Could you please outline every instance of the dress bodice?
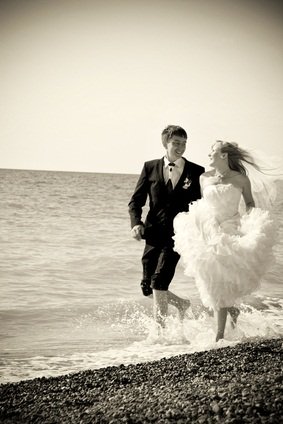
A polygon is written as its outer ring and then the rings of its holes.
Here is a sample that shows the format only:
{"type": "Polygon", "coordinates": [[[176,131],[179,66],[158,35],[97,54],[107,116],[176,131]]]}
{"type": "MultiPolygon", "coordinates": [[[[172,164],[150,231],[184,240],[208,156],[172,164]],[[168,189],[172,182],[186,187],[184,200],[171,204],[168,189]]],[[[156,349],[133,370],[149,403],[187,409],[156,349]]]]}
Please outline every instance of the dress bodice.
{"type": "Polygon", "coordinates": [[[212,184],[204,187],[203,192],[203,198],[205,202],[210,208],[214,216],[220,216],[223,218],[227,218],[232,217],[238,214],[240,200],[241,198],[241,190],[233,185],[231,184],[212,184]]]}

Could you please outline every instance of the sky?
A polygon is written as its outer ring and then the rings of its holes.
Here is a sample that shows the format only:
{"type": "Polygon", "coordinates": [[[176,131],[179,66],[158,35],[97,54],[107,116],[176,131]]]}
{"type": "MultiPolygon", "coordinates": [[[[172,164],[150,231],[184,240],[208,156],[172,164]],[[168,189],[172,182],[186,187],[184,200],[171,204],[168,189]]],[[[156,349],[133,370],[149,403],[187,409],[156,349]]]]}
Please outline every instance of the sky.
{"type": "Polygon", "coordinates": [[[186,157],[190,160],[205,166],[210,147],[216,139],[237,142],[241,147],[260,150],[283,157],[283,6],[281,1],[267,0],[0,0],[0,168],[31,169],[86,172],[139,173],[144,161],[162,157],[164,153],[160,134],[169,123],[183,126],[188,134],[186,157]]]}

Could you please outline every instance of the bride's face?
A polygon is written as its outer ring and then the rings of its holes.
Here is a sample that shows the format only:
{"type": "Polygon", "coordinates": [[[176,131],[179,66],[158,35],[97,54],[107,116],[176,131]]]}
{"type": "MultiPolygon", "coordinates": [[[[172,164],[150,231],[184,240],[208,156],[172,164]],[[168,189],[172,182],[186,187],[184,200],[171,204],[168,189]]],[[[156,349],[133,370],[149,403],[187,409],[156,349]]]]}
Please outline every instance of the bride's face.
{"type": "Polygon", "coordinates": [[[209,158],[209,164],[211,167],[215,167],[222,161],[221,154],[221,143],[217,142],[212,146],[211,151],[208,156],[209,158]]]}

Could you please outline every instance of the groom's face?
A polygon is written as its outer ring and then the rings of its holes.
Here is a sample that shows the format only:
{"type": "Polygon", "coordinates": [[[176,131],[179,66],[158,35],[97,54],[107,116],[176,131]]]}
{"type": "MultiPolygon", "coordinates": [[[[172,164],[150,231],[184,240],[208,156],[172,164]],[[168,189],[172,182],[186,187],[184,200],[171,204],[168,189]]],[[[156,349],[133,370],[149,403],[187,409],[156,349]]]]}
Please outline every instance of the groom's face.
{"type": "Polygon", "coordinates": [[[168,160],[173,162],[182,157],[186,149],[186,142],[187,142],[186,138],[174,135],[173,137],[168,140],[166,148],[166,153],[168,160]]]}

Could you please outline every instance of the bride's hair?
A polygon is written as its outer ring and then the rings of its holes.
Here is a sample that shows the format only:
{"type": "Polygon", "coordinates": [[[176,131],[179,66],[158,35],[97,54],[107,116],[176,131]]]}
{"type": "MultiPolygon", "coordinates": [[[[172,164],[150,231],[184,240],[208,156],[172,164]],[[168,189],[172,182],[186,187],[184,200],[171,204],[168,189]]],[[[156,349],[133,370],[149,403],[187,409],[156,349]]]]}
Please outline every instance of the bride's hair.
{"type": "Polygon", "coordinates": [[[216,142],[220,143],[220,147],[221,153],[227,153],[228,160],[228,164],[231,169],[248,176],[250,180],[256,205],[264,209],[269,209],[274,205],[277,194],[277,187],[275,183],[277,179],[283,180],[283,167],[280,160],[279,162],[276,158],[270,157],[266,158],[266,155],[256,151],[250,152],[239,147],[237,143],[218,140],[216,142]]]}
{"type": "Polygon", "coordinates": [[[247,175],[247,171],[243,163],[243,162],[248,164],[255,168],[258,172],[263,172],[260,166],[257,165],[249,152],[239,147],[237,143],[231,142],[227,142],[220,140],[216,140],[216,142],[221,144],[221,153],[227,153],[228,159],[228,164],[231,169],[241,173],[242,174],[247,175]]]}

